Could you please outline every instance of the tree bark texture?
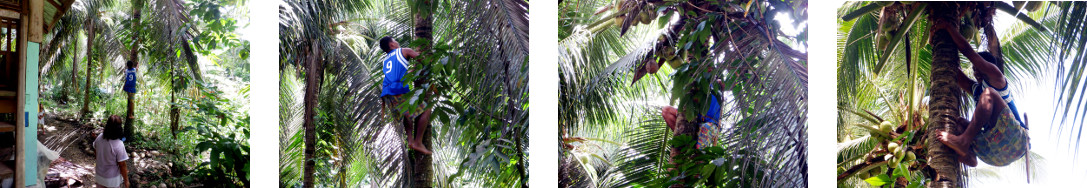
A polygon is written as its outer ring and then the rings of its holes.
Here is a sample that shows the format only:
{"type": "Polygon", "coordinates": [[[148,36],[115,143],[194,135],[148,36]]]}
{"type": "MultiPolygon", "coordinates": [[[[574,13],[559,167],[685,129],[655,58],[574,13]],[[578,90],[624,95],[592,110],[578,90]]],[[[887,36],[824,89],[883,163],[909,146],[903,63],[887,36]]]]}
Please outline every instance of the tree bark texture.
{"type": "Polygon", "coordinates": [[[930,92],[931,96],[929,103],[930,121],[926,133],[928,164],[935,170],[935,174],[928,177],[933,181],[927,187],[961,187],[962,168],[957,159],[958,155],[953,150],[938,141],[940,131],[948,131],[954,134],[960,134],[963,130],[955,123],[955,118],[960,117],[961,113],[962,93],[960,88],[956,85],[954,77],[955,69],[960,69],[957,49],[946,31],[939,31],[932,37],[933,58],[930,77],[931,81],[930,92]]]}
{"type": "MultiPolygon", "coordinates": [[[[421,46],[414,48],[423,55],[427,55],[426,52],[431,48],[432,40],[432,29],[433,15],[431,14],[433,9],[433,3],[429,0],[422,0],[420,5],[422,10],[418,14],[414,15],[414,32],[416,39],[423,39],[429,41],[421,46]]],[[[423,154],[409,149],[410,153],[409,157],[411,162],[412,170],[412,187],[432,187],[433,170],[432,163],[432,156],[423,154]]],[[[432,132],[430,128],[423,130],[424,134],[422,139],[422,143],[425,147],[434,151],[432,144],[432,132]]]]}
{"type": "MultiPolygon", "coordinates": [[[[73,50],[72,57],[73,55],[71,74],[71,85],[67,87],[69,92],[64,96],[67,96],[62,100],[66,101],[70,101],[67,97],[69,95],[75,95],[76,92],[78,92],[79,87],[77,78],[78,74],[79,56],[76,50],[73,50]]],[[[75,41],[72,42],[75,43],[75,41]]],[[[72,48],[75,49],[75,47],[72,48]]]]}
{"type": "Polygon", "coordinates": [[[306,86],[304,96],[304,143],[305,141],[304,158],[303,187],[310,188],[314,187],[315,162],[313,161],[315,152],[316,136],[316,127],[314,117],[316,114],[318,92],[320,87],[323,71],[319,67],[321,63],[321,49],[316,46],[311,46],[311,54],[305,60],[305,78],[306,86]]]}
{"type": "MultiPolygon", "coordinates": [[[[672,140],[682,135],[686,135],[694,139],[697,139],[699,128],[699,122],[689,121],[684,116],[682,111],[677,112],[676,122],[677,124],[673,133],[672,140]]],[[[681,154],[680,148],[672,147],[670,150],[671,161],[668,162],[675,163],[676,160],[681,160],[685,158],[689,158],[692,156],[686,156],[681,154]]],[[[675,185],[674,187],[682,187],[682,185],[675,185]]],[[[666,169],[670,171],[677,169],[666,169]]]]}
{"type": "Polygon", "coordinates": [[[171,88],[170,117],[170,121],[171,131],[173,135],[176,139],[177,132],[179,131],[179,121],[180,113],[179,109],[176,104],[177,103],[176,98],[177,93],[179,92],[176,84],[177,79],[175,76],[175,68],[176,64],[172,63],[170,64],[171,68],[170,74],[171,88]]]}
{"type": "Polygon", "coordinates": [[[84,88],[84,98],[81,112],[80,113],[80,117],[87,117],[89,110],[90,90],[91,86],[90,81],[92,76],[93,60],[92,52],[93,50],[92,46],[94,42],[95,36],[95,28],[93,21],[88,21],[87,25],[88,29],[87,36],[87,46],[86,51],[87,67],[85,83],[84,88]]]}
{"type": "MultiPolygon", "coordinates": [[[[134,0],[132,9],[133,15],[132,29],[136,31],[132,36],[134,43],[132,48],[130,52],[130,61],[134,62],[138,65],[139,60],[138,55],[140,48],[140,44],[139,33],[141,14],[140,10],[142,7],[142,0],[134,0]]],[[[126,120],[124,126],[125,136],[129,138],[133,138],[135,114],[134,113],[135,104],[134,102],[135,94],[128,94],[127,99],[126,120]]]]}

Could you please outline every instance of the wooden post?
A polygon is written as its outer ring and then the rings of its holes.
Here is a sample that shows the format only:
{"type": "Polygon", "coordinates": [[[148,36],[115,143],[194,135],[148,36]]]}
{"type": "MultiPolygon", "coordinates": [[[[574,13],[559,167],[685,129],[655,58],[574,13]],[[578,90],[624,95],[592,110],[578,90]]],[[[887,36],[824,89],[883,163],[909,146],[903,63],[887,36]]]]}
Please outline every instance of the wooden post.
{"type": "Polygon", "coordinates": [[[26,31],[28,18],[26,14],[20,14],[18,33],[16,40],[16,52],[18,56],[19,72],[19,84],[17,97],[18,102],[16,118],[16,153],[15,186],[26,186],[27,164],[28,160],[24,155],[27,151],[25,140],[22,138],[26,137],[26,126],[29,122],[28,113],[25,109],[28,100],[26,94],[26,90],[27,82],[26,78],[27,72],[25,48],[26,38],[26,33],[21,31],[26,31]]]}
{"type": "Polygon", "coordinates": [[[40,29],[45,28],[41,26],[43,21],[41,19],[45,11],[42,11],[41,5],[43,4],[42,0],[30,0],[30,8],[28,13],[30,19],[27,32],[29,38],[27,39],[31,42],[36,42],[41,43],[42,30],[40,29]]]}
{"type": "Polygon", "coordinates": [[[38,85],[38,50],[42,37],[42,24],[43,4],[42,0],[28,0],[25,4],[24,13],[20,14],[17,42],[17,53],[19,57],[19,67],[18,108],[16,130],[16,176],[15,183],[16,187],[37,185],[37,136],[36,131],[37,127],[38,85]]]}
{"type": "Polygon", "coordinates": [[[26,31],[29,35],[28,41],[30,42],[41,43],[43,39],[43,18],[44,14],[43,9],[43,0],[29,0],[29,12],[25,13],[29,15],[29,24],[27,30],[19,30],[22,31],[26,31]]]}

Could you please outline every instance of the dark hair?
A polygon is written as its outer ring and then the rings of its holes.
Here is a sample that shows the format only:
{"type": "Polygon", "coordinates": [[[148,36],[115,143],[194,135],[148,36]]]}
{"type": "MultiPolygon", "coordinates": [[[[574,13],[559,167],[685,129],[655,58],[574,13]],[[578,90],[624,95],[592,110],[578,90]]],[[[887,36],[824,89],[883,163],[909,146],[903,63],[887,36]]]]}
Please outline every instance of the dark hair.
{"type": "Polygon", "coordinates": [[[989,52],[985,51],[977,53],[980,55],[978,56],[980,56],[988,62],[989,62],[997,66],[999,70],[1003,73],[1004,73],[1004,67],[1003,62],[999,61],[997,61],[995,57],[989,52]]]}
{"type": "Polygon", "coordinates": [[[379,44],[380,48],[386,53],[390,52],[392,50],[390,45],[393,41],[393,39],[391,37],[387,36],[380,38],[379,44]]]}
{"type": "Polygon", "coordinates": [[[126,63],[126,67],[130,69],[133,68],[135,68],[136,65],[134,64],[136,63],[130,60],[129,59],[126,63]]]}
{"type": "Polygon", "coordinates": [[[121,139],[124,135],[123,125],[123,121],[121,117],[117,115],[111,115],[108,119],[103,132],[103,137],[109,140],[117,140],[121,139]]]}

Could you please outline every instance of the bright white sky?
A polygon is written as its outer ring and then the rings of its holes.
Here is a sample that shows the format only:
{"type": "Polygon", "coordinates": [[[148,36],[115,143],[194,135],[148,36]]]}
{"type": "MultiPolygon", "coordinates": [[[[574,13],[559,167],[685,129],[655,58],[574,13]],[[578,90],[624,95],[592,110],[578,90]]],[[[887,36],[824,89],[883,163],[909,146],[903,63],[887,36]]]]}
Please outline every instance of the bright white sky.
{"type": "MultiPolygon", "coordinates": [[[[995,170],[1001,177],[996,178],[972,177],[970,187],[1047,187],[1054,186],[1063,187],[1067,185],[1081,185],[1087,182],[1087,163],[1083,160],[1087,158],[1087,144],[1081,144],[1079,150],[1084,151],[1078,159],[1074,159],[1074,144],[1068,139],[1069,130],[1066,124],[1065,133],[1058,138],[1056,130],[1051,133],[1051,129],[1057,129],[1060,119],[1055,123],[1053,119],[1056,104],[1055,99],[1055,79],[1056,63],[1050,63],[1050,67],[1045,67],[1041,72],[1047,73],[1035,78],[1020,77],[1018,83],[1012,83],[1015,100],[1018,110],[1029,115],[1032,150],[1045,158],[1045,164],[1039,164],[1032,161],[1032,165],[1040,165],[1038,177],[1032,177],[1032,184],[1027,185],[1023,167],[1014,164],[1004,167],[992,167],[980,162],[978,169],[995,170]],[[1076,160],[1080,163],[1072,163],[1076,160]]],[[[1010,15],[997,10],[999,15],[996,19],[996,28],[1010,28],[1014,23],[1018,25],[1019,21],[1010,15]]],[[[998,31],[1003,35],[1003,31],[998,31]]]]}

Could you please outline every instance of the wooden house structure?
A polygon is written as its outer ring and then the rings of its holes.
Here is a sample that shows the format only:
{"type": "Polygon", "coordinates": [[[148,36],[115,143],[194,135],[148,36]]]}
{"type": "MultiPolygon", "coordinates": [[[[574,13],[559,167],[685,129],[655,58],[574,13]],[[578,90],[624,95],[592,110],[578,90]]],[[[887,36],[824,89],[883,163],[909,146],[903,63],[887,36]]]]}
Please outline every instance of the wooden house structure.
{"type": "Polygon", "coordinates": [[[0,0],[0,133],[14,134],[14,155],[15,161],[11,162],[6,158],[0,160],[0,178],[14,177],[14,187],[45,187],[38,184],[37,169],[37,122],[39,90],[39,55],[44,33],[48,33],[61,16],[71,8],[75,0],[0,0]]]}

